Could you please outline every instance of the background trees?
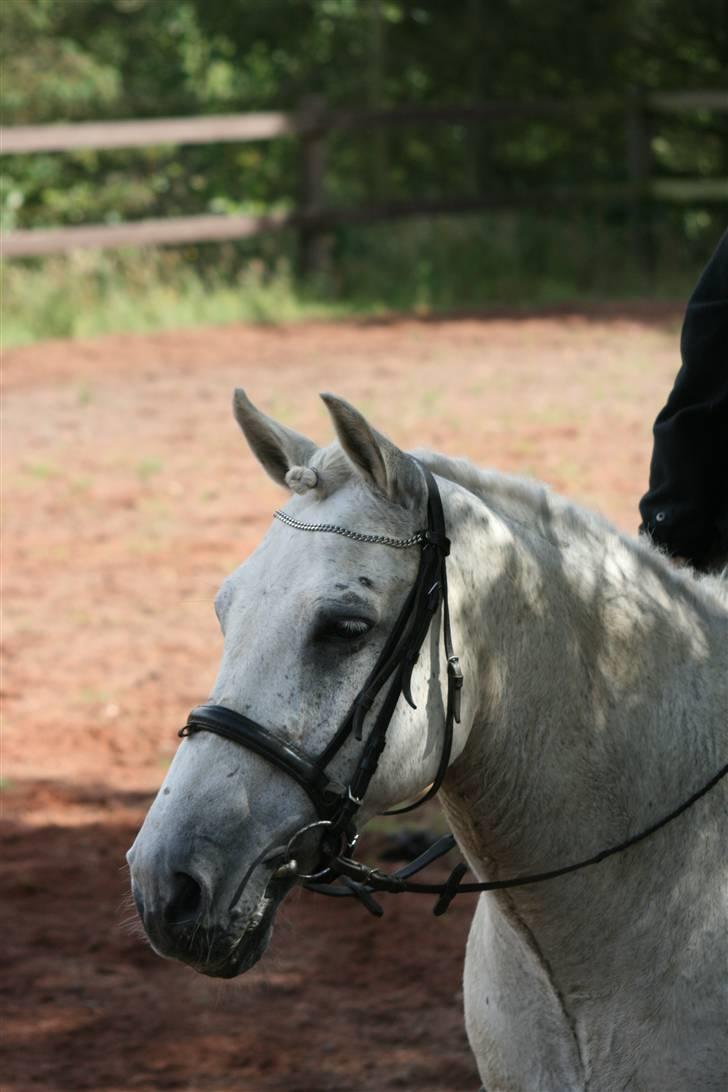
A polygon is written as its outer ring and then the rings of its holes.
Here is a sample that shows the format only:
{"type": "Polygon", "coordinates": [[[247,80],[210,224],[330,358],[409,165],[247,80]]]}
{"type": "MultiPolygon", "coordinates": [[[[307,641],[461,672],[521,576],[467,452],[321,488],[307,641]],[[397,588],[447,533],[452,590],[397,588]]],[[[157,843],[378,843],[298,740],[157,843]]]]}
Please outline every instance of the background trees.
{"type": "MultiPolygon", "coordinates": [[[[624,99],[652,91],[726,89],[728,66],[728,0],[609,0],[497,0],[150,0],[3,0],[0,11],[3,125],[295,108],[304,95],[319,94],[332,106],[466,103],[483,98],[507,101],[614,97],[614,108],[573,120],[496,118],[475,124],[347,133],[330,138],[327,153],[327,200],[354,203],[454,194],[471,195],[496,187],[534,189],[544,185],[624,181],[626,169],[624,99]]],[[[255,210],[296,201],[297,173],[292,141],[255,145],[224,145],[8,157],[0,161],[0,206],[3,227],[55,225],[212,211],[255,210]]],[[[452,222],[396,228],[419,261],[429,253],[440,280],[438,262],[457,253],[464,234],[477,239],[486,267],[516,252],[523,277],[539,268],[553,276],[560,251],[567,283],[582,283],[600,248],[614,275],[629,280],[623,238],[631,214],[622,202],[611,206],[547,215],[540,209],[475,219],[466,230],[452,222]]],[[[696,112],[661,118],[652,140],[652,174],[671,177],[728,177],[728,114],[696,112]]],[[[726,220],[727,206],[692,201],[651,211],[658,272],[693,270],[726,220]]],[[[329,294],[347,296],[358,283],[373,281],[387,263],[393,228],[340,230],[332,237],[329,294]]],[[[186,250],[186,262],[238,269],[241,260],[255,253],[267,263],[288,252],[289,240],[276,243],[186,250]]]]}

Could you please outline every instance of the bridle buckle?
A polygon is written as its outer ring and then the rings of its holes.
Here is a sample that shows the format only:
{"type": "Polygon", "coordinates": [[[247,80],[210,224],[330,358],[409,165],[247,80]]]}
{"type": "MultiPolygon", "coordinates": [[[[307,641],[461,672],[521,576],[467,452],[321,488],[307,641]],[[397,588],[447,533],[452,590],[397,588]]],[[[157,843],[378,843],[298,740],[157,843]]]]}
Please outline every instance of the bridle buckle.
{"type": "Polygon", "coordinates": [[[434,546],[441,554],[443,558],[449,556],[451,545],[450,540],[444,532],[427,528],[421,533],[425,543],[434,546]]]}
{"type": "Polygon", "coordinates": [[[454,689],[459,690],[463,687],[463,673],[460,667],[459,657],[456,655],[449,657],[447,662],[448,666],[447,671],[449,680],[454,689]]]}
{"type": "Polygon", "coordinates": [[[346,790],[346,796],[348,800],[352,803],[358,808],[362,806],[363,800],[353,795],[350,783],[346,790]]]}
{"type": "Polygon", "coordinates": [[[448,687],[448,699],[451,704],[453,719],[459,725],[461,718],[461,698],[463,683],[463,673],[460,667],[459,659],[457,655],[451,655],[447,661],[448,687]]]}

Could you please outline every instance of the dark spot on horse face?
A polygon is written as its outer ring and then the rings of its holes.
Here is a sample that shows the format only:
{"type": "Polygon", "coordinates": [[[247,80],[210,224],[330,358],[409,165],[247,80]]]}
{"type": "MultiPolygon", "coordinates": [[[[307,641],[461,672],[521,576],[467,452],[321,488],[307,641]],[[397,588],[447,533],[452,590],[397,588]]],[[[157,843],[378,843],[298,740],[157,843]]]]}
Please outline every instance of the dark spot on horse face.
{"type": "Polygon", "coordinates": [[[347,584],[343,583],[338,583],[334,585],[335,589],[340,590],[347,590],[348,586],[347,584]]]}
{"type": "Polygon", "coordinates": [[[364,576],[359,576],[358,580],[361,585],[366,588],[373,588],[373,582],[368,577],[364,576]]]}
{"type": "Polygon", "coordinates": [[[165,787],[163,790],[163,794],[167,796],[170,792],[170,788],[169,787],[165,787]]]}

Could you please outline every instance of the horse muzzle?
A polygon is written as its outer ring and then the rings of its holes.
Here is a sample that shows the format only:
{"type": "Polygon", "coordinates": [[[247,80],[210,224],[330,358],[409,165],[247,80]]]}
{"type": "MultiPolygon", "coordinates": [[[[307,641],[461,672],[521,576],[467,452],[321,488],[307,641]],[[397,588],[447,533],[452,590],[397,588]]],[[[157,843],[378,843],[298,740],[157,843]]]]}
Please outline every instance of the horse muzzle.
{"type": "Polygon", "coordinates": [[[131,850],[129,856],[133,897],[146,934],[154,951],[163,957],[180,961],[209,976],[231,978],[251,968],[265,952],[272,934],[273,920],[278,906],[296,880],[296,869],[288,862],[267,865],[259,870],[253,889],[251,885],[230,905],[228,891],[215,892],[210,882],[188,864],[185,869],[169,867],[139,868],[131,850]]]}

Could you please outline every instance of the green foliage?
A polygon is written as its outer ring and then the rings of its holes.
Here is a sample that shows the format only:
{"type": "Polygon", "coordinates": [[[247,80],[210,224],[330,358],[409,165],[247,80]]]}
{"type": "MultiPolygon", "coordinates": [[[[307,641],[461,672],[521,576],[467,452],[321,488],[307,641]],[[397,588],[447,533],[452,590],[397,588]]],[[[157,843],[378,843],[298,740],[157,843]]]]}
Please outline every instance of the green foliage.
{"type": "MultiPolygon", "coordinates": [[[[0,63],[3,69],[3,124],[146,117],[294,108],[305,94],[322,93],[330,105],[465,102],[480,98],[511,100],[628,94],[631,89],[723,88],[728,67],[728,0],[620,0],[605,6],[582,0],[508,0],[494,5],[481,0],[434,0],[419,5],[403,0],[4,0],[0,7],[0,63]]],[[[6,220],[23,227],[295,203],[297,186],[293,141],[255,145],[217,145],[5,158],[1,171],[6,220]]],[[[331,140],[326,173],[332,199],[366,200],[374,189],[391,199],[472,192],[490,186],[623,178],[625,170],[623,118],[619,106],[612,117],[583,117],[574,124],[501,118],[479,126],[441,126],[383,133],[347,134],[331,140]]],[[[728,122],[723,114],[662,122],[654,147],[658,169],[693,174],[728,174],[728,122]]]]}
{"type": "MultiPolygon", "coordinates": [[[[627,170],[623,103],[628,95],[655,90],[724,89],[728,60],[728,0],[621,0],[597,5],[588,0],[422,0],[3,0],[0,4],[0,63],[3,125],[157,117],[296,108],[306,94],[321,94],[331,107],[461,103],[484,98],[508,101],[610,97],[614,108],[567,119],[515,120],[506,113],[487,122],[333,134],[326,143],[326,202],[353,205],[579,184],[624,182],[627,170]]],[[[335,232],[330,241],[330,269],[316,285],[295,283],[290,238],[260,239],[255,245],[195,247],[166,255],[83,255],[15,266],[5,272],[5,343],[46,332],[60,337],[115,328],[137,329],[248,317],[266,321],[319,308],[472,306],[506,298],[545,300],[573,291],[629,290],[640,283],[623,208],[588,214],[567,210],[558,218],[528,213],[335,232]],[[610,254],[598,269],[593,259],[595,245],[610,254]]],[[[215,212],[247,212],[296,206],[299,186],[296,142],[284,139],[271,142],[4,156],[0,165],[0,226],[3,230],[215,212]]],[[[652,142],[653,172],[667,190],[687,177],[704,179],[707,187],[728,176],[728,115],[705,112],[656,118],[652,142]]],[[[682,268],[691,271],[720,232],[728,207],[695,197],[680,211],[660,211],[651,222],[659,250],[682,257],[682,268]]]]}
{"type": "MultiPolygon", "coordinates": [[[[551,216],[533,212],[466,216],[375,227],[342,229],[332,238],[326,271],[313,281],[296,278],[292,271],[293,240],[269,240],[265,258],[250,244],[232,244],[159,251],[80,252],[48,260],[6,263],[2,269],[2,344],[7,346],[49,337],[81,337],[123,330],[136,332],[242,321],[273,324],[302,318],[412,311],[421,314],[506,307],[514,309],[579,300],[667,294],[685,296],[721,226],[709,213],[687,213],[662,233],[657,278],[650,278],[630,256],[631,224],[622,217],[593,215],[551,216]]],[[[92,392],[81,391],[78,398],[89,401],[92,392]]]]}
{"type": "Polygon", "coordinates": [[[212,263],[208,269],[198,269],[186,251],[122,251],[106,253],[82,252],[31,263],[5,263],[1,270],[2,278],[0,337],[3,347],[26,343],[42,338],[82,337],[119,331],[140,332],[243,321],[268,323],[291,320],[311,314],[329,315],[341,312],[333,301],[310,299],[295,288],[286,259],[281,259],[270,269],[259,260],[250,261],[237,272],[232,272],[228,262],[219,274],[212,263]]]}

